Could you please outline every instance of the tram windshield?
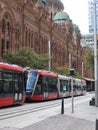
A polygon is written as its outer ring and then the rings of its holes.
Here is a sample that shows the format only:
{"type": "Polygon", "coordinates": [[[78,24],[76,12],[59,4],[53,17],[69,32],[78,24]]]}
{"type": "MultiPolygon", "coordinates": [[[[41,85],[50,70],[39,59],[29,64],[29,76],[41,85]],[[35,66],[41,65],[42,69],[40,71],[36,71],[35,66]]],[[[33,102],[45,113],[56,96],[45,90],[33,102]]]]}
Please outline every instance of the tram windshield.
{"type": "Polygon", "coordinates": [[[34,85],[37,75],[37,72],[35,71],[29,71],[28,73],[26,87],[26,92],[32,92],[34,85]]]}

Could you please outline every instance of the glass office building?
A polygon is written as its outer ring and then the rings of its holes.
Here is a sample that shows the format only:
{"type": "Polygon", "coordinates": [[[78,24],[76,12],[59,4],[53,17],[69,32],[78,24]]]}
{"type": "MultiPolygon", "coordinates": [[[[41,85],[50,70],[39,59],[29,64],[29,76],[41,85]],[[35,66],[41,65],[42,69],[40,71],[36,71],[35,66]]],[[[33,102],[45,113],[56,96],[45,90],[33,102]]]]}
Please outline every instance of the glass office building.
{"type": "MultiPolygon", "coordinates": [[[[89,24],[89,33],[92,34],[94,33],[94,0],[89,0],[88,3],[88,10],[89,24]]],[[[97,33],[98,35],[98,0],[96,0],[96,20],[97,26],[96,24],[97,33]]]]}

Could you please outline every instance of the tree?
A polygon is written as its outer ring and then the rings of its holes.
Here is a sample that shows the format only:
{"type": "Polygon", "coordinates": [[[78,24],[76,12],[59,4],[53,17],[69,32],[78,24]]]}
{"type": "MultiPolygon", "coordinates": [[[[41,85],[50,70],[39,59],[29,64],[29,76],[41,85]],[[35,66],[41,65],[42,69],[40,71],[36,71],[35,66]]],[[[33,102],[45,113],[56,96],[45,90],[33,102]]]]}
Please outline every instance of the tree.
{"type": "Polygon", "coordinates": [[[86,68],[89,70],[94,70],[94,54],[93,54],[91,49],[87,52],[86,57],[86,62],[85,60],[86,64],[86,68]]]}
{"type": "Polygon", "coordinates": [[[55,69],[56,72],[62,75],[69,75],[69,69],[67,67],[63,66],[57,66],[55,69]]]}
{"type": "MultiPolygon", "coordinates": [[[[70,72],[69,67],[65,66],[58,66],[56,63],[55,65],[54,69],[55,67],[54,71],[62,75],[70,76],[70,72]]],[[[80,78],[81,80],[82,76],[82,74],[81,76],[78,72],[75,71],[74,77],[76,78],[80,78]]]]}
{"type": "Polygon", "coordinates": [[[29,48],[23,48],[21,49],[17,52],[18,53],[13,54],[10,52],[3,53],[5,54],[3,56],[5,60],[9,63],[15,64],[19,65],[23,67],[29,67],[38,69],[42,69],[47,68],[49,59],[47,54],[46,56],[44,55],[40,55],[38,54],[33,50],[29,48]]]}
{"type": "Polygon", "coordinates": [[[76,72],[75,73],[74,77],[77,78],[78,78],[82,79],[82,75],[80,73],[76,72]]]}

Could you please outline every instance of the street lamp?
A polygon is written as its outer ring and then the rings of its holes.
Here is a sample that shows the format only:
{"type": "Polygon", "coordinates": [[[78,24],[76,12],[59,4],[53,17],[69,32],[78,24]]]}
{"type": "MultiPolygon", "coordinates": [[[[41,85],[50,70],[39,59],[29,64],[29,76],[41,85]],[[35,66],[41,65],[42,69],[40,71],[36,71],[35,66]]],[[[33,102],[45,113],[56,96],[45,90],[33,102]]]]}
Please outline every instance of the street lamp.
{"type": "Polygon", "coordinates": [[[70,69],[71,82],[71,91],[72,103],[72,113],[74,113],[74,103],[73,90],[73,79],[74,73],[74,69],[70,69]]]}
{"type": "Polygon", "coordinates": [[[48,68],[49,72],[51,69],[51,62],[50,57],[51,59],[50,54],[51,56],[50,47],[50,41],[48,41],[48,53],[49,57],[48,68]]]}
{"type": "Polygon", "coordinates": [[[69,53],[69,70],[71,67],[71,53],[69,53]]]}
{"type": "Polygon", "coordinates": [[[84,63],[82,61],[82,79],[84,76],[84,63]]]}

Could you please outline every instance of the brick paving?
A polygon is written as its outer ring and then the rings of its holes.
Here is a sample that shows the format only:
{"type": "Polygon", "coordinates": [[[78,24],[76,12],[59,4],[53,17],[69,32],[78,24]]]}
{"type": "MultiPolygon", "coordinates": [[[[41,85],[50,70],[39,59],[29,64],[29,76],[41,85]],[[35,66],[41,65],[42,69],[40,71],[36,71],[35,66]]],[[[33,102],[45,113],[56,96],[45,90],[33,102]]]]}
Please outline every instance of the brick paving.
{"type": "Polygon", "coordinates": [[[20,130],[18,128],[8,127],[4,127],[6,128],[1,128],[0,130],[20,130]]]}
{"type": "Polygon", "coordinates": [[[26,127],[22,129],[19,130],[95,130],[95,123],[91,121],[86,121],[88,120],[81,119],[74,117],[66,115],[56,115],[58,116],[54,116],[47,119],[34,124],[29,126],[30,127],[26,127]]]}

